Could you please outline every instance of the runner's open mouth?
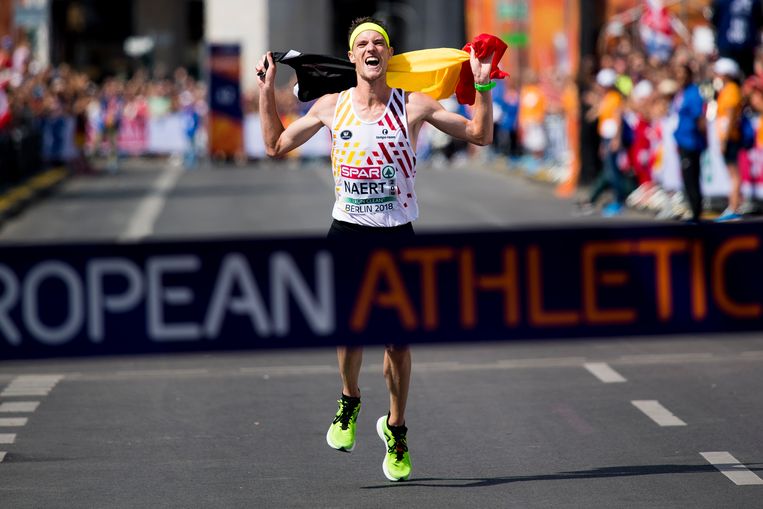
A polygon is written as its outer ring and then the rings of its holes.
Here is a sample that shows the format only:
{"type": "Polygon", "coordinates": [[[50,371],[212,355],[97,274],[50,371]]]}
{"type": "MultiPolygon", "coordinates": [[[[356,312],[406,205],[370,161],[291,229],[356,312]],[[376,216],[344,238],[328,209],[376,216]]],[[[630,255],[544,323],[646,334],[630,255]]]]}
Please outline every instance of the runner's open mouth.
{"type": "Polygon", "coordinates": [[[378,58],[374,57],[370,57],[365,60],[365,64],[371,67],[374,67],[379,65],[380,64],[380,60],[378,58]]]}

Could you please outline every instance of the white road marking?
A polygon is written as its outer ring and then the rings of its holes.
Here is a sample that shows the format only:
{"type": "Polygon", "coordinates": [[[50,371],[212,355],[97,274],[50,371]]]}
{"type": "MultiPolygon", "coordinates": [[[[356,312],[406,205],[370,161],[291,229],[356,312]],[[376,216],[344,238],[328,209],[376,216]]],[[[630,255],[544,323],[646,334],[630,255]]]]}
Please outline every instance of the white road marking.
{"type": "Polygon", "coordinates": [[[272,366],[250,367],[244,367],[240,368],[241,373],[268,375],[301,375],[324,374],[336,374],[338,367],[331,365],[306,365],[298,366],[272,366]]]}
{"type": "Polygon", "coordinates": [[[58,382],[64,377],[60,374],[28,374],[26,375],[18,375],[14,380],[18,383],[28,385],[33,385],[37,386],[42,385],[48,386],[53,385],[58,382]]]}
{"type": "Polygon", "coordinates": [[[584,366],[588,371],[604,383],[622,383],[627,381],[624,377],[617,372],[606,363],[594,362],[589,363],[585,363],[584,366]]]}
{"type": "Polygon", "coordinates": [[[122,241],[138,241],[147,237],[153,233],[155,223],[163,208],[168,194],[175,186],[181,175],[185,170],[181,167],[177,167],[168,165],[153,185],[149,195],[143,199],[130,221],[126,229],[118,239],[122,241]]]}
{"type": "Polygon", "coordinates": [[[146,370],[123,370],[115,372],[118,375],[127,376],[131,376],[135,375],[140,376],[171,376],[169,377],[177,376],[200,375],[208,374],[209,370],[205,368],[199,368],[197,369],[168,369],[146,370]]]}
{"type": "Polygon", "coordinates": [[[19,383],[38,384],[45,384],[54,383],[58,381],[63,377],[59,374],[27,374],[14,377],[19,383]]]}
{"type": "Polygon", "coordinates": [[[686,423],[674,415],[656,400],[634,400],[630,402],[660,426],[664,427],[671,426],[686,426],[686,423]]]}
{"type": "Polygon", "coordinates": [[[26,418],[0,418],[0,427],[21,427],[27,425],[28,419],[26,418]]]}
{"type": "Polygon", "coordinates": [[[35,401],[30,401],[26,402],[6,402],[0,403],[0,413],[30,413],[36,410],[40,403],[35,401]]]}
{"type": "Polygon", "coordinates": [[[559,367],[564,367],[577,366],[584,362],[586,358],[580,357],[546,357],[542,358],[530,358],[520,359],[498,360],[498,367],[513,368],[536,368],[559,367]]]}
{"type": "MultiPolygon", "coordinates": [[[[21,396],[25,397],[34,396],[47,396],[56,384],[62,379],[64,375],[51,375],[21,375],[14,378],[0,394],[1,397],[8,397],[21,396]]],[[[30,413],[35,411],[40,403],[36,401],[17,401],[0,403],[0,413],[30,413]]],[[[0,427],[21,427],[27,425],[28,419],[24,417],[14,417],[12,418],[0,418],[0,427]]],[[[16,439],[16,433],[0,433],[0,444],[14,444],[16,439]]],[[[0,450],[0,463],[5,459],[6,452],[0,450]]]]}
{"type": "Polygon", "coordinates": [[[0,397],[29,396],[47,396],[52,389],[64,377],[61,375],[22,375],[13,379],[7,387],[0,393],[0,397]]]}
{"type": "Polygon", "coordinates": [[[416,371],[427,372],[438,372],[444,370],[456,368],[461,364],[456,361],[445,361],[443,362],[434,362],[422,363],[416,366],[416,371]]]}
{"type": "Polygon", "coordinates": [[[6,389],[0,394],[1,397],[17,397],[21,396],[25,397],[34,396],[45,396],[49,395],[50,391],[49,389],[33,389],[18,389],[14,390],[6,389]]]}
{"type": "Polygon", "coordinates": [[[700,453],[706,460],[737,485],[763,485],[763,479],[748,469],[728,452],[724,451],[716,452],[702,452],[700,453]]]}
{"type": "Polygon", "coordinates": [[[665,364],[687,362],[697,362],[714,360],[715,354],[706,352],[700,352],[696,353],[655,354],[624,355],[619,357],[618,363],[635,364],[665,364]]]}

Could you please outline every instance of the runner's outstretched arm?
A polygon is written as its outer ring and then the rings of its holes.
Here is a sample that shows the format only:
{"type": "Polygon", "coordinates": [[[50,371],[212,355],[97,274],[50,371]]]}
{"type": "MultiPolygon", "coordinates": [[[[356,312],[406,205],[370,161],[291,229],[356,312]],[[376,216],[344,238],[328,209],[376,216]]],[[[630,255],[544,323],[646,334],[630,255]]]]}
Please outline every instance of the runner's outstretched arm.
{"type": "Polygon", "coordinates": [[[265,144],[266,154],[270,157],[279,157],[302,145],[318,132],[324,124],[323,117],[333,96],[324,96],[313,105],[306,115],[291,123],[288,128],[284,128],[277,111],[275,95],[275,85],[276,67],[272,57],[272,53],[268,52],[261,60],[256,69],[261,78],[258,84],[260,90],[259,103],[260,117],[263,139],[265,144]],[[264,65],[266,60],[268,64],[267,70],[264,65]]]}

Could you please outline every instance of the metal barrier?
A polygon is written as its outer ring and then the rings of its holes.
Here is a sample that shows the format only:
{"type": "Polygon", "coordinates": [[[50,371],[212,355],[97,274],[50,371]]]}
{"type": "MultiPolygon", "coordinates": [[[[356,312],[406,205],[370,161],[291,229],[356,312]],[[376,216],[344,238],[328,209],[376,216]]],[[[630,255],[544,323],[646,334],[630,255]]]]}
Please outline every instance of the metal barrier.
{"type": "Polygon", "coordinates": [[[42,158],[42,131],[39,124],[29,121],[13,127],[0,133],[0,190],[20,183],[33,176],[44,169],[42,158]]]}

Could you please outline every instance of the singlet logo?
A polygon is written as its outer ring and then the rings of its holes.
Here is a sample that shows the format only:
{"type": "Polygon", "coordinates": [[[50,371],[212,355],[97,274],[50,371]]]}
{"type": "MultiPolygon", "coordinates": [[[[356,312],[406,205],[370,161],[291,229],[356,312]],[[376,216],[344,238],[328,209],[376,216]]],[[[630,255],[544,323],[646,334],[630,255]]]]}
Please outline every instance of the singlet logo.
{"type": "Polygon", "coordinates": [[[350,130],[345,130],[340,133],[340,135],[341,139],[346,140],[347,140],[351,139],[353,134],[352,133],[350,130]]]}
{"type": "Polygon", "coordinates": [[[396,140],[399,132],[395,129],[382,128],[376,135],[375,138],[377,141],[386,140],[396,140]]]}
{"type": "Polygon", "coordinates": [[[389,179],[394,177],[396,172],[395,171],[394,167],[390,165],[389,165],[382,167],[382,176],[385,178],[389,179]]]}

